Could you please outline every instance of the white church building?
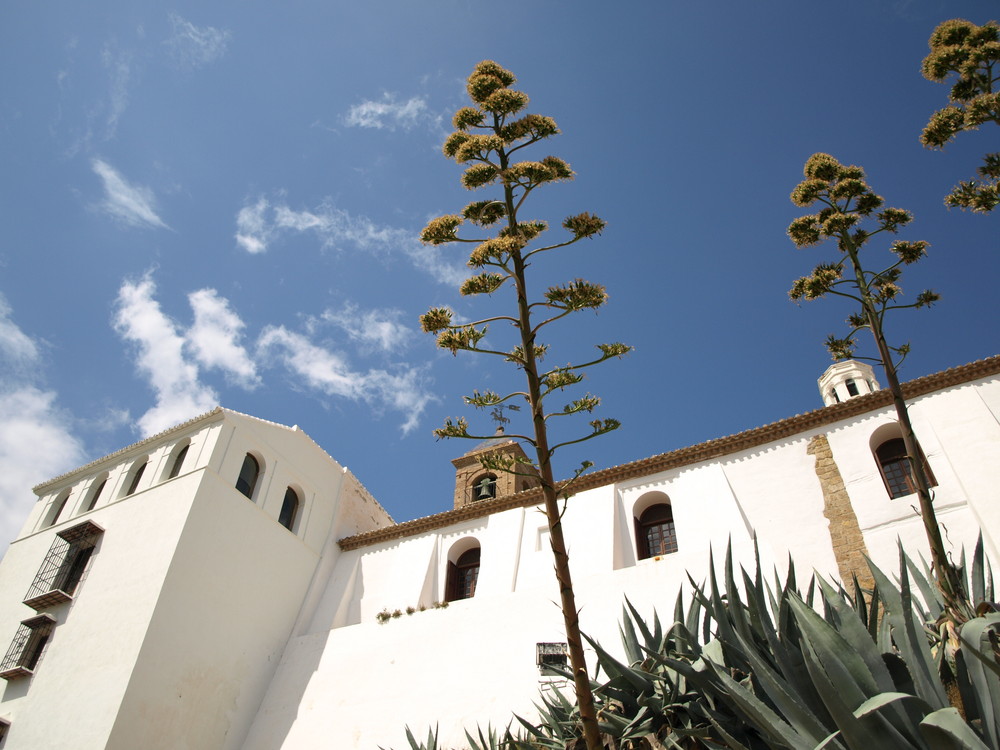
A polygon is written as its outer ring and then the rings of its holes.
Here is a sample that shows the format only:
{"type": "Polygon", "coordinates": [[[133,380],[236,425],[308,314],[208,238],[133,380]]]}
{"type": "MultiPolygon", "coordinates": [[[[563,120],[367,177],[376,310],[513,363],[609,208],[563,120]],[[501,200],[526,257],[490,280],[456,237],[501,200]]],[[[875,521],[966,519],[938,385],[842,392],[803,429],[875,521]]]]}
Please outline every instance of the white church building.
{"type": "MultiPolygon", "coordinates": [[[[476,457],[486,452],[520,450],[500,434],[457,459],[454,509],[397,524],[356,478],[300,430],[219,408],[35,487],[38,499],[0,566],[0,725],[2,750],[293,750],[405,748],[404,725],[421,734],[437,723],[444,746],[463,746],[463,727],[507,725],[513,711],[531,717],[537,693],[559,682],[544,666],[564,658],[562,622],[539,493],[529,480],[487,474],[476,457]]],[[[891,402],[866,364],[847,362],[832,366],[819,381],[825,407],[754,429],[586,475],[575,486],[564,520],[583,629],[614,651],[625,596],[642,612],[669,611],[689,572],[697,581],[706,574],[710,548],[721,551],[731,542],[735,559],[751,566],[756,535],[764,566],[783,569],[790,554],[799,569],[842,578],[864,573],[863,554],[888,569],[896,567],[897,537],[913,552],[927,549],[891,402]]],[[[1000,360],[999,355],[912,381],[905,386],[916,433],[934,482],[937,513],[952,551],[971,547],[981,529],[989,557],[1000,560],[1000,360]]]]}

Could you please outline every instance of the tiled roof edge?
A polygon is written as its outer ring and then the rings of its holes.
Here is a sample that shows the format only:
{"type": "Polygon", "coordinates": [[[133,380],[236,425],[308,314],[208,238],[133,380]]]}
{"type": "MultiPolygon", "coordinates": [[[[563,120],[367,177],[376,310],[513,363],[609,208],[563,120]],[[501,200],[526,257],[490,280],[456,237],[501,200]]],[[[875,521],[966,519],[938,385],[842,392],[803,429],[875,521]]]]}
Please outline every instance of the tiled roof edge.
{"type": "Polygon", "coordinates": [[[180,432],[201,421],[206,421],[210,418],[228,411],[219,405],[215,408],[182,423],[173,426],[141,440],[126,446],[112,453],[98,458],[83,465],[38,484],[31,489],[35,494],[39,494],[48,486],[57,484],[72,475],[83,472],[109,459],[126,453],[146,444],[152,443],[172,433],[180,432]]]}
{"type": "MultiPolygon", "coordinates": [[[[892,404],[891,391],[885,389],[741,432],[581,476],[574,484],[573,494],[598,487],[728,455],[885,407],[892,404]]],[[[541,501],[541,488],[535,488],[515,494],[469,505],[341,539],[338,544],[344,551],[426,532],[464,521],[519,507],[538,505],[541,501]]],[[[904,398],[911,399],[936,391],[977,380],[1000,372],[1000,354],[919,378],[903,383],[904,398]]]]}

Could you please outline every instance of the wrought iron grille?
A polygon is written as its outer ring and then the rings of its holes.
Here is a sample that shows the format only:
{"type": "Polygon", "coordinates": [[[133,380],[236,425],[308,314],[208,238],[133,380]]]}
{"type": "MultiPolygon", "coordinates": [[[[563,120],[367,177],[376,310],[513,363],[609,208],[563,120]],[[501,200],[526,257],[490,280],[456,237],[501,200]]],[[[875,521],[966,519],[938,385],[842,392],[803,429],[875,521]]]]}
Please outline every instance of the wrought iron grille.
{"type": "Polygon", "coordinates": [[[32,675],[43,650],[49,639],[56,622],[52,615],[42,614],[22,622],[3,660],[0,664],[0,678],[9,680],[32,675]]]}
{"type": "Polygon", "coordinates": [[[568,644],[563,642],[536,643],[536,664],[542,674],[561,674],[561,671],[566,669],[568,664],[568,644]]]}
{"type": "Polygon", "coordinates": [[[70,600],[81,580],[94,548],[104,529],[90,521],[64,530],[57,534],[23,602],[37,611],[70,600]]]}

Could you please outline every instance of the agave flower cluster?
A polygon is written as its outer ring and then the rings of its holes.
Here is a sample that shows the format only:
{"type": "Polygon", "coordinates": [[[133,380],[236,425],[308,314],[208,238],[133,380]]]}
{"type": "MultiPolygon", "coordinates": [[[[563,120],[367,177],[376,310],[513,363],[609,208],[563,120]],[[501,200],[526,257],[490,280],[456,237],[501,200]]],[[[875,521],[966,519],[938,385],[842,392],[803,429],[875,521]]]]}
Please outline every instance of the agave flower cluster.
{"type": "MultiPolygon", "coordinates": [[[[940,297],[931,290],[922,291],[912,304],[897,303],[902,291],[898,283],[904,266],[914,263],[926,255],[927,242],[896,240],[888,247],[893,256],[888,266],[875,271],[864,268],[859,253],[873,237],[884,232],[894,234],[912,220],[912,215],[905,210],[883,206],[883,199],[870,188],[860,167],[843,165],[830,155],[818,152],[808,160],[804,169],[805,178],[791,193],[791,202],[800,207],[822,206],[818,212],[800,217],[789,224],[788,234],[797,247],[806,248],[831,239],[836,242],[840,255],[834,262],[819,263],[809,276],[797,279],[788,293],[793,300],[814,300],[829,294],[850,298],[860,303],[862,313],[849,316],[850,335],[841,339],[831,335],[825,344],[835,360],[853,357],[856,333],[863,328],[881,329],[883,316],[888,310],[932,305],[940,297]]],[[[904,345],[894,348],[897,355],[905,356],[909,347],[904,345]]]]}
{"type": "MultiPolygon", "coordinates": [[[[929,40],[930,52],[923,62],[922,71],[925,78],[935,82],[943,82],[953,75],[958,76],[950,91],[950,104],[932,115],[921,136],[921,142],[928,148],[941,149],[961,131],[974,130],[986,122],[1000,123],[1000,24],[990,22],[980,26],[960,18],[942,22],[935,30],[929,40]]],[[[945,200],[947,206],[971,209],[975,212],[987,213],[1000,204],[1000,152],[985,155],[983,166],[977,170],[982,180],[962,181],[945,200]]]]}
{"type": "MultiPolygon", "coordinates": [[[[510,283],[518,285],[518,296],[525,294],[516,278],[533,256],[597,235],[605,228],[605,221],[587,212],[571,216],[561,223],[568,236],[547,245],[532,245],[550,228],[544,220],[522,220],[517,216],[529,194],[544,184],[572,180],[575,173],[565,161],[552,155],[536,160],[517,160],[521,150],[560,132],[552,117],[522,112],[529,102],[527,95],[511,88],[516,79],[512,73],[491,60],[477,64],[467,83],[467,91],[474,105],[459,109],[452,118],[455,131],[444,142],[443,153],[465,167],[461,184],[471,190],[489,186],[502,187],[503,199],[472,201],[458,214],[449,214],[430,220],[420,235],[423,243],[434,245],[457,242],[473,243],[467,265],[479,271],[464,282],[459,290],[464,295],[491,295],[510,283]],[[486,230],[497,226],[496,232],[473,238],[460,235],[462,229],[486,230]]],[[[533,343],[528,352],[522,343],[503,351],[487,349],[486,338],[490,323],[505,322],[516,326],[524,323],[516,316],[498,316],[467,324],[454,324],[451,309],[437,306],[420,318],[423,331],[436,334],[438,346],[454,353],[463,350],[497,354],[523,368],[544,356],[547,346],[533,343]]],[[[549,317],[534,325],[531,337],[541,328],[575,311],[600,308],[608,300],[605,287],[577,278],[565,285],[548,287],[539,301],[529,304],[528,312],[544,311],[549,317]]],[[[617,343],[598,345],[599,355],[594,361],[541,373],[542,396],[581,381],[580,369],[629,352],[631,347],[617,343]]],[[[469,437],[466,420],[452,420],[436,433],[440,437],[469,437]]],[[[589,395],[569,404],[557,415],[595,409],[600,400],[589,395]]],[[[478,407],[498,405],[510,397],[498,397],[487,404],[475,396],[465,402],[478,407]]],[[[617,427],[616,420],[600,420],[592,437],[617,427]]]]}

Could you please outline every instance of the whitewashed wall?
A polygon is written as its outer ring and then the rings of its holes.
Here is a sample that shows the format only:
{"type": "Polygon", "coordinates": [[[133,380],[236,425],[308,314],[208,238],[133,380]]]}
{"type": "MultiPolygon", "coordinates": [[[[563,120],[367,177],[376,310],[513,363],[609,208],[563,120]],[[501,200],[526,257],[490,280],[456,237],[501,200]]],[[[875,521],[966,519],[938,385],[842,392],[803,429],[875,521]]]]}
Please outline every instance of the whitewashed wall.
{"type": "Polygon", "coordinates": [[[240,747],[295,623],[324,551],[334,564],[340,548],[330,551],[329,540],[387,524],[391,519],[354,478],[300,431],[221,410],[49,483],[0,569],[0,630],[12,638],[20,621],[35,614],[21,602],[57,532],[89,519],[105,529],[73,602],[52,608],[59,623],[32,677],[1,683],[0,715],[12,723],[4,750],[89,747],[115,750],[240,747]],[[251,502],[233,487],[247,451],[261,458],[262,472],[251,502]],[[298,518],[290,531],[276,521],[287,486],[295,487],[301,500],[298,518]],[[109,482],[92,512],[81,512],[91,487],[106,474],[109,482]],[[134,494],[123,496],[137,458],[150,461],[134,494]],[[189,440],[191,446],[179,477],[167,479],[178,447],[189,440]],[[70,488],[70,497],[57,523],[51,527],[52,510],[70,488]],[[354,507],[349,512],[339,509],[342,493],[354,507]]]}
{"type": "MultiPolygon", "coordinates": [[[[505,725],[514,711],[530,718],[541,679],[534,663],[535,643],[564,640],[544,517],[536,508],[521,508],[342,553],[314,610],[290,642],[244,746],[245,750],[306,750],[317,746],[405,748],[404,724],[423,734],[428,726],[440,722],[442,742],[463,746],[462,728],[482,724],[505,725]],[[443,599],[448,552],[472,538],[482,547],[480,575],[475,598],[378,624],[376,614],[443,599]]],[[[896,569],[898,536],[917,554],[927,547],[909,498],[889,499],[871,451],[870,435],[893,418],[888,409],[710,461],[584,492],[572,498],[564,519],[583,629],[613,651],[620,651],[618,625],[625,596],[642,612],[671,619],[675,596],[690,576],[705,581],[711,548],[719,566],[728,543],[737,561],[752,569],[755,532],[764,568],[784,573],[790,554],[803,580],[813,571],[836,578],[837,569],[814,458],[807,451],[811,437],[826,433],[872,557],[889,571],[896,569]],[[633,511],[651,493],[663,493],[672,501],[679,551],[658,559],[636,561],[633,511]]],[[[999,384],[992,381],[961,386],[915,400],[911,411],[924,449],[938,481],[937,504],[952,550],[972,545],[982,520],[989,550],[995,554],[1000,470],[999,384]]]]}

